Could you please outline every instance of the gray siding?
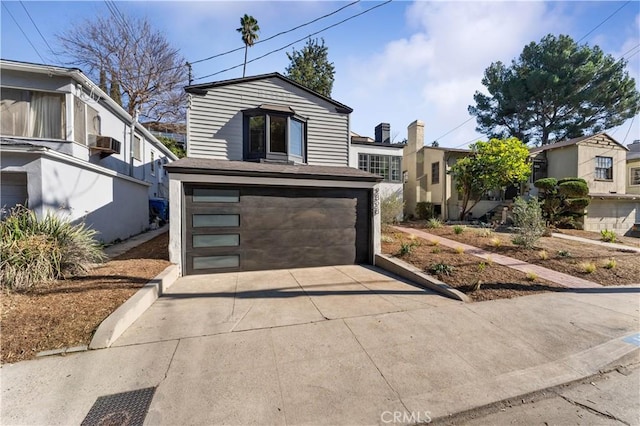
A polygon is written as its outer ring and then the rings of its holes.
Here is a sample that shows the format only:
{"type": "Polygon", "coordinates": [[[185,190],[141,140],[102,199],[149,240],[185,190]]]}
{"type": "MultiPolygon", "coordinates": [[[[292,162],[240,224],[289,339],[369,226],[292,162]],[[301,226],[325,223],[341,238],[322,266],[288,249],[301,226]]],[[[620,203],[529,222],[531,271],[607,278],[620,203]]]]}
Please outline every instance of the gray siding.
{"type": "Polygon", "coordinates": [[[313,165],[348,166],[349,115],[335,112],[335,106],[300,89],[277,78],[266,79],[210,88],[205,96],[191,95],[188,125],[188,156],[192,157],[234,160],[242,160],[243,140],[243,121],[242,110],[257,107],[262,104],[272,104],[285,105],[294,109],[298,115],[307,118],[307,163],[313,165]]]}

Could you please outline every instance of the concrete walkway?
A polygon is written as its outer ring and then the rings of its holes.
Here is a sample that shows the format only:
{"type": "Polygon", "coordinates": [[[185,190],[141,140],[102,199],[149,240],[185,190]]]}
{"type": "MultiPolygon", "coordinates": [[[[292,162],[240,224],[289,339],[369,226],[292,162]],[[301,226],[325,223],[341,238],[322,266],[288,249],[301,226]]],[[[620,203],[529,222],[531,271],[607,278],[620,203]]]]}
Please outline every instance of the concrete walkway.
{"type": "Polygon", "coordinates": [[[165,233],[169,231],[169,225],[165,225],[157,229],[148,231],[134,236],[124,241],[109,246],[104,249],[104,253],[111,259],[121,255],[135,247],[165,233]]]}
{"type": "MultiPolygon", "coordinates": [[[[448,299],[412,286],[371,267],[348,266],[181,277],[111,348],[6,365],[0,368],[2,425],[80,424],[99,397],[144,388],[156,388],[144,424],[155,425],[267,424],[272,425],[313,424],[393,424],[423,422],[589,376],[613,364],[640,361],[640,287],[601,287],[468,304],[448,299]]],[[[640,394],[629,397],[637,411],[640,394]]]]}
{"type": "Polygon", "coordinates": [[[590,244],[602,246],[618,250],[627,250],[636,252],[640,254],[640,247],[636,247],[628,245],[622,244],[612,243],[585,238],[569,235],[557,233],[552,233],[552,237],[557,238],[576,241],[590,244]]]}
{"type": "Polygon", "coordinates": [[[489,258],[495,263],[512,268],[525,273],[531,272],[544,279],[569,288],[598,288],[603,287],[599,284],[563,273],[562,273],[499,254],[489,252],[476,247],[435,235],[422,230],[397,226],[394,226],[395,229],[431,241],[437,241],[441,244],[451,248],[462,247],[466,253],[485,259],[489,258]]]}

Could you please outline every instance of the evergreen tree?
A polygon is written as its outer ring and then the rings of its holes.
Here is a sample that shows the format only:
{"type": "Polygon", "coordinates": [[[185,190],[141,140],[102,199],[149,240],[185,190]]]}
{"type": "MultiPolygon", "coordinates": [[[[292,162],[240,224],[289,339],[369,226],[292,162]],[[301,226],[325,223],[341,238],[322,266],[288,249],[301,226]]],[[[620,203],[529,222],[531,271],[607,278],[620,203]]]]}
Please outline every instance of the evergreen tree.
{"type": "Polygon", "coordinates": [[[305,47],[300,51],[293,50],[291,53],[287,53],[287,56],[291,62],[285,71],[287,77],[324,96],[330,97],[334,81],[335,68],[333,63],[328,61],[328,47],[325,46],[323,38],[319,44],[317,39],[309,39],[305,47]]]}

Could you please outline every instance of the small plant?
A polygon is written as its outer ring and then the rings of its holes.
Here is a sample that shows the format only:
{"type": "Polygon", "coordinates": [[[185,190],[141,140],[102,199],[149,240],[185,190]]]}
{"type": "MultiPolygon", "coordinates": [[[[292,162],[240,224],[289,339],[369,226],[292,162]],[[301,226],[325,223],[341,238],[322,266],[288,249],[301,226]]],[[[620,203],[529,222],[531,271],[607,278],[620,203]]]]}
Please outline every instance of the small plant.
{"type": "Polygon", "coordinates": [[[538,279],[538,275],[534,272],[530,271],[527,271],[526,274],[526,278],[527,280],[532,282],[537,280],[538,279]]]}
{"type": "Polygon", "coordinates": [[[569,251],[565,250],[558,250],[557,254],[561,257],[571,257],[571,253],[569,251]]]}
{"type": "Polygon", "coordinates": [[[402,218],[403,210],[404,206],[404,202],[401,196],[397,193],[393,193],[381,200],[380,205],[380,219],[382,224],[393,224],[399,222],[402,218]]]}
{"type": "Polygon", "coordinates": [[[387,243],[391,243],[395,241],[394,237],[392,236],[387,234],[383,234],[381,237],[381,242],[387,243]]]}
{"type": "Polygon", "coordinates": [[[501,247],[503,243],[501,239],[496,237],[495,237],[490,240],[491,247],[492,246],[496,248],[497,248],[501,247]]]}
{"type": "Polygon", "coordinates": [[[478,268],[477,268],[480,273],[484,272],[487,266],[487,263],[481,261],[478,265],[478,268]]]}
{"type": "Polygon", "coordinates": [[[540,204],[535,197],[527,201],[519,197],[514,200],[512,215],[514,224],[517,229],[517,235],[511,240],[514,244],[530,249],[534,247],[536,242],[542,237],[545,231],[545,222],[540,204]]]}
{"type": "Polygon", "coordinates": [[[538,253],[538,257],[542,260],[548,260],[549,256],[548,252],[545,250],[540,250],[538,253]]]}
{"type": "Polygon", "coordinates": [[[429,228],[440,228],[443,226],[443,222],[440,219],[436,218],[430,218],[427,222],[426,227],[429,228]]]}
{"type": "Polygon", "coordinates": [[[614,269],[617,265],[617,263],[615,259],[613,258],[609,258],[604,265],[604,268],[609,269],[614,269]]]}
{"type": "Polygon", "coordinates": [[[493,234],[493,230],[488,228],[484,229],[477,230],[476,233],[479,237],[486,238],[491,237],[493,234]]]}
{"type": "Polygon", "coordinates": [[[418,219],[428,220],[434,217],[434,208],[433,203],[427,202],[418,202],[416,205],[416,215],[418,219]]]}
{"type": "Polygon", "coordinates": [[[596,264],[592,262],[581,262],[578,266],[584,273],[589,274],[593,273],[597,268],[596,264]]]}
{"type": "Polygon", "coordinates": [[[438,240],[430,240],[430,243],[434,246],[438,246],[440,245],[440,241],[438,240]]]}
{"type": "Polygon", "coordinates": [[[432,253],[437,254],[441,252],[441,248],[439,247],[435,247],[432,249],[432,253]]]}
{"type": "Polygon", "coordinates": [[[450,265],[443,263],[438,263],[432,265],[429,270],[432,273],[438,275],[445,275],[449,276],[454,273],[455,268],[451,265],[450,265]]]}
{"type": "Polygon", "coordinates": [[[465,250],[464,249],[463,247],[459,246],[458,246],[455,248],[455,252],[458,254],[463,254],[465,250]]]}
{"type": "Polygon", "coordinates": [[[605,242],[609,242],[613,243],[616,241],[617,237],[614,231],[605,229],[600,231],[601,236],[601,240],[605,242]]]}
{"type": "Polygon", "coordinates": [[[459,225],[455,225],[454,227],[453,225],[453,230],[456,235],[462,234],[464,232],[465,228],[465,226],[459,225]]]}
{"type": "Polygon", "coordinates": [[[493,262],[493,258],[491,256],[487,256],[485,259],[485,260],[489,266],[492,266],[494,261],[493,262]]]}
{"type": "Polygon", "coordinates": [[[401,245],[399,253],[400,256],[404,256],[410,254],[413,250],[414,246],[412,243],[408,242],[402,242],[401,245]]]}

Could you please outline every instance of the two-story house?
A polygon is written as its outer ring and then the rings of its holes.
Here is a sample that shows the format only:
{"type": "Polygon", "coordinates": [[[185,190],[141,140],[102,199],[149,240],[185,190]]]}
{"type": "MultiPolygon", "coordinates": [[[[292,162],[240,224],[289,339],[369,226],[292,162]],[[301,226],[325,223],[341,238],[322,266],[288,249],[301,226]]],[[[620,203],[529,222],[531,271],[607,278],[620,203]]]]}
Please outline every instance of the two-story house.
{"type": "Polygon", "coordinates": [[[379,195],[377,184],[382,178],[349,166],[349,121],[352,108],[315,92],[277,73],[194,85],[186,88],[189,98],[187,126],[187,157],[169,165],[171,212],[170,237],[170,260],[180,266],[182,274],[275,269],[358,263],[373,263],[375,253],[379,252],[379,195]]]}
{"type": "Polygon", "coordinates": [[[149,199],[154,198],[168,198],[168,178],[164,166],[178,158],[78,69],[11,61],[0,60],[1,112],[0,145],[2,152],[0,159],[0,205],[7,209],[19,204],[26,205],[42,217],[49,212],[65,215],[73,221],[81,220],[100,233],[98,237],[105,242],[128,238],[149,228],[149,199]]]}

